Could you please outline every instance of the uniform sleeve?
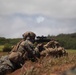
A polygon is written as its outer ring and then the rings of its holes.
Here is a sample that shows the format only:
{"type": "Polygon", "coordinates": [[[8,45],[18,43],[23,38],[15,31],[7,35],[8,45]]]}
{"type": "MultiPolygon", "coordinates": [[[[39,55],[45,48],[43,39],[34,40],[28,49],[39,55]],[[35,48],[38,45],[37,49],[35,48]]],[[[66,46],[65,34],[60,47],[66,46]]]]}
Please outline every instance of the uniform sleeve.
{"type": "Polygon", "coordinates": [[[23,51],[26,51],[32,54],[33,54],[34,48],[33,44],[32,43],[28,41],[25,41],[21,43],[21,49],[22,47],[23,51]]]}

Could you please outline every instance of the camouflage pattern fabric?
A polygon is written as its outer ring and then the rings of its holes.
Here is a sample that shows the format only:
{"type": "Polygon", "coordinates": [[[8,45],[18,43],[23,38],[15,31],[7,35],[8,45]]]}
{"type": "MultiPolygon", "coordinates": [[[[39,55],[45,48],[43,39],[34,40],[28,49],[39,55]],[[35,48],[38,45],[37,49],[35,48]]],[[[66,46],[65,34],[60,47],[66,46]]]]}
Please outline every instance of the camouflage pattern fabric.
{"type": "Polygon", "coordinates": [[[30,58],[34,58],[35,56],[34,46],[32,42],[31,41],[27,39],[27,40],[21,43],[21,47],[19,47],[18,51],[22,52],[21,51],[22,46],[24,49],[24,50],[22,51],[27,52],[28,56],[27,56],[30,60],[30,58]]]}
{"type": "Polygon", "coordinates": [[[53,40],[53,41],[48,42],[48,43],[43,46],[44,50],[40,52],[41,57],[42,56],[45,56],[50,55],[54,57],[60,57],[66,55],[68,55],[63,47],[60,46],[59,42],[53,40]]]}
{"type": "Polygon", "coordinates": [[[23,38],[25,38],[17,44],[12,50],[9,55],[9,59],[13,62],[17,64],[18,63],[23,64],[23,62],[29,58],[34,57],[35,52],[34,49],[33,42],[35,38],[36,35],[32,32],[27,32],[23,34],[23,38]]]}
{"type": "Polygon", "coordinates": [[[8,55],[4,56],[2,56],[0,60],[0,75],[6,75],[4,74],[9,73],[13,71],[14,70],[14,66],[10,60],[8,59],[8,55]]]}
{"type": "Polygon", "coordinates": [[[24,40],[22,40],[19,42],[14,46],[13,47],[10,53],[12,52],[16,52],[18,49],[20,45],[24,40]]]}
{"type": "Polygon", "coordinates": [[[23,35],[24,39],[25,40],[21,40],[12,50],[9,55],[2,57],[1,56],[0,63],[0,75],[3,75],[11,70],[11,71],[16,69],[20,67],[24,64],[26,58],[27,60],[28,58],[31,59],[29,58],[33,59],[31,58],[36,59],[34,58],[35,56],[34,57],[35,53],[33,43],[34,40],[36,35],[32,32],[27,32],[23,35]]]}
{"type": "Polygon", "coordinates": [[[53,55],[54,54],[56,50],[52,48],[47,48],[47,49],[41,52],[40,55],[43,56],[53,55]]]}
{"type": "Polygon", "coordinates": [[[19,62],[21,58],[22,54],[23,53],[17,52],[11,52],[11,54],[9,54],[8,58],[15,63],[19,62]]]}
{"type": "Polygon", "coordinates": [[[51,41],[49,42],[45,45],[43,46],[46,48],[54,48],[58,46],[60,44],[56,41],[51,41]]]}
{"type": "Polygon", "coordinates": [[[12,72],[13,71],[11,67],[7,65],[3,65],[3,63],[0,67],[0,75],[4,75],[12,72]]]}
{"type": "Polygon", "coordinates": [[[8,57],[8,55],[4,56],[3,55],[0,59],[0,66],[2,64],[6,64],[13,68],[14,68],[13,64],[11,62],[8,57]]]}
{"type": "Polygon", "coordinates": [[[40,53],[38,48],[37,47],[33,50],[35,51],[35,56],[38,58],[40,58],[40,53]]]}
{"type": "Polygon", "coordinates": [[[49,42],[45,45],[43,46],[46,48],[51,48],[49,47],[54,48],[54,41],[51,41],[49,42]]]}
{"type": "Polygon", "coordinates": [[[13,52],[10,53],[9,58],[10,60],[16,63],[18,62],[22,63],[20,62],[23,61],[28,58],[28,59],[33,58],[35,53],[33,43],[29,40],[28,39],[22,42],[21,43],[19,46],[17,51],[13,52]]]}
{"type": "Polygon", "coordinates": [[[41,43],[39,43],[35,48],[36,55],[39,59],[40,57],[40,53],[45,50],[44,45],[41,43]]]}
{"type": "Polygon", "coordinates": [[[36,37],[35,33],[34,33],[30,31],[29,32],[25,32],[23,35],[23,39],[24,37],[25,41],[28,36],[30,39],[35,39],[35,35],[36,37]]]}

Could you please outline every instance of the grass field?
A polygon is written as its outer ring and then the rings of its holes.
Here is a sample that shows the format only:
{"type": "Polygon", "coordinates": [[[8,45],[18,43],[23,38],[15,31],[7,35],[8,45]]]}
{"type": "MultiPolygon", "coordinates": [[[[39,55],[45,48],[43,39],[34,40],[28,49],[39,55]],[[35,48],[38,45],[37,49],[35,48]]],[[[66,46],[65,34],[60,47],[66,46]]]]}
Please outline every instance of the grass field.
{"type": "MultiPolygon", "coordinates": [[[[24,64],[23,69],[22,67],[20,71],[20,69],[14,72],[12,72],[14,73],[9,75],[17,75],[21,74],[22,71],[22,75],[60,75],[67,70],[68,70],[73,67],[76,66],[76,50],[69,49],[68,51],[67,49],[68,55],[69,56],[65,56],[58,58],[50,57],[50,56],[48,57],[44,57],[39,59],[38,62],[25,61],[27,62],[24,64]],[[27,72],[26,70],[27,67],[27,72]]],[[[73,74],[69,74],[67,75],[71,75],[73,74]]],[[[64,75],[66,75],[65,73],[64,75]]],[[[75,75],[74,73],[73,75],[75,75]]]]}
{"type": "Polygon", "coordinates": [[[4,55],[8,54],[8,52],[2,52],[4,47],[3,45],[0,45],[0,57],[4,55]]]}
{"type": "Polygon", "coordinates": [[[72,49],[68,49],[67,52],[70,53],[76,53],[76,50],[72,49]]]}
{"type": "Polygon", "coordinates": [[[0,51],[2,51],[4,46],[2,45],[0,45],[0,51]]]}
{"type": "MultiPolygon", "coordinates": [[[[27,72],[29,72],[29,74],[27,75],[60,75],[60,73],[65,72],[63,71],[67,70],[75,65],[76,65],[76,50],[70,49],[68,49],[67,52],[68,52],[68,56],[64,56],[59,58],[55,58],[47,57],[41,58],[37,61],[39,62],[34,62],[28,61],[26,62],[24,67],[27,68],[27,72]]],[[[0,54],[0,58],[3,54],[4,55],[8,54],[8,52],[2,52],[2,50],[3,46],[0,46],[0,52],[1,50],[0,54]]],[[[12,74],[14,75],[20,75],[18,74],[17,74],[18,72],[21,73],[19,72],[21,71],[17,71],[17,73],[16,72],[12,74]]],[[[24,75],[23,73],[22,75],[24,75]]],[[[10,75],[11,75],[11,74],[10,73],[10,75]]]]}

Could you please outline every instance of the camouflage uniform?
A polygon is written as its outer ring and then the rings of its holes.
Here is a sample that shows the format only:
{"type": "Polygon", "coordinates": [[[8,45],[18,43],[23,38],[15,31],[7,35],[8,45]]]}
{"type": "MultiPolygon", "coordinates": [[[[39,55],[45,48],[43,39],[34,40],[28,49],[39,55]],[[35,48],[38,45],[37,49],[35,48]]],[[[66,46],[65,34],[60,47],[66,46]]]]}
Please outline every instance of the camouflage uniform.
{"type": "Polygon", "coordinates": [[[54,48],[54,41],[51,41],[49,42],[45,45],[43,46],[46,48],[54,48]]]}
{"type": "Polygon", "coordinates": [[[40,53],[42,55],[40,56],[45,56],[50,55],[56,57],[64,56],[62,55],[65,53],[65,49],[62,47],[60,45],[57,41],[53,40],[49,42],[45,45],[44,46],[45,50],[40,53]]]}
{"type": "Polygon", "coordinates": [[[47,55],[55,56],[55,54],[56,50],[53,48],[48,48],[46,49],[39,54],[42,56],[49,56],[47,55]]]}
{"type": "Polygon", "coordinates": [[[0,60],[0,75],[4,75],[13,71],[14,70],[14,66],[8,58],[8,55],[4,56],[2,56],[0,60]]]}
{"type": "Polygon", "coordinates": [[[41,43],[37,45],[35,49],[35,53],[38,58],[40,58],[40,54],[43,50],[44,52],[44,48],[42,43],[41,43]]]}
{"type": "Polygon", "coordinates": [[[27,32],[23,34],[24,41],[23,41],[20,43],[18,49],[17,47],[17,51],[15,51],[13,50],[9,56],[9,58],[12,62],[19,63],[20,61],[21,64],[24,63],[25,59],[29,58],[27,59],[33,58],[35,53],[34,50],[33,41],[34,43],[35,37],[36,35],[32,32],[27,32]],[[24,62],[21,62],[22,61],[24,62]]]}
{"type": "Polygon", "coordinates": [[[24,38],[19,44],[18,42],[17,49],[15,46],[14,50],[13,48],[9,55],[3,57],[5,58],[2,58],[1,56],[0,66],[1,64],[0,69],[0,75],[5,75],[7,71],[11,70],[12,71],[18,68],[19,68],[24,64],[25,60],[29,58],[30,59],[34,58],[34,54],[35,54],[33,43],[35,39],[35,35],[36,36],[33,32],[27,32],[23,34],[23,38],[24,38]]]}
{"type": "Polygon", "coordinates": [[[46,56],[50,54],[50,55],[54,55],[52,54],[55,53],[56,49],[55,46],[55,42],[53,41],[52,41],[48,42],[48,43],[44,45],[44,49],[46,49],[40,53],[42,57],[43,56],[46,56]]]}

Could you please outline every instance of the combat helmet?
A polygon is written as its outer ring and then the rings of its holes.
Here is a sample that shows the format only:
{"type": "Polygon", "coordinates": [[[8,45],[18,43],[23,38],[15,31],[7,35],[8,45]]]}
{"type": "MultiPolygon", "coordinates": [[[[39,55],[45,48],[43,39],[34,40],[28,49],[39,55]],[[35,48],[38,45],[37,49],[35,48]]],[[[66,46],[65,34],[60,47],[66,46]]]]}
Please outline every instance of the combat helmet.
{"type": "Polygon", "coordinates": [[[25,38],[34,39],[35,39],[36,35],[34,32],[28,31],[30,32],[26,32],[22,35],[25,40],[27,39],[25,38]]]}

